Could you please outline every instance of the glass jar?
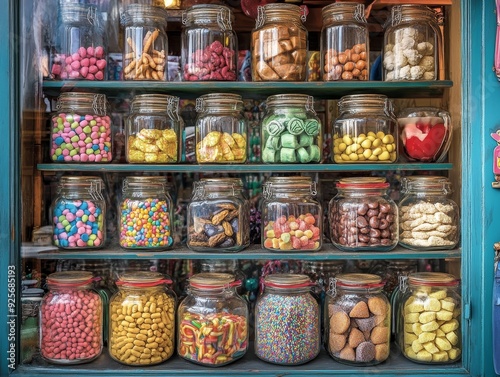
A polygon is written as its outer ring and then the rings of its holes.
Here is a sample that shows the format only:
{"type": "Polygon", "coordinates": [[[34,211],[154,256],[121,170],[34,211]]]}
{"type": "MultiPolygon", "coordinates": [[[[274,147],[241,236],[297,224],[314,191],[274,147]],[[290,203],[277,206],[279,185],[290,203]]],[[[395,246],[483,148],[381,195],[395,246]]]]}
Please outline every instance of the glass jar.
{"type": "Polygon", "coordinates": [[[72,92],[60,93],[56,106],[56,111],[51,118],[52,127],[51,132],[51,160],[55,162],[77,162],[81,163],[92,162],[108,163],[112,161],[111,120],[107,113],[107,100],[105,95],[99,94],[72,92]]]}
{"type": "Polygon", "coordinates": [[[421,107],[417,108],[408,108],[403,110],[398,117],[399,132],[404,151],[406,156],[410,161],[431,162],[441,162],[445,159],[451,143],[452,129],[450,115],[447,111],[432,107],[421,107]]]}
{"type": "Polygon", "coordinates": [[[441,48],[442,44],[441,31],[437,23],[437,17],[435,11],[426,6],[418,5],[404,4],[392,7],[390,24],[384,33],[383,75],[384,81],[401,80],[438,80],[439,65],[442,54],[441,48]]]}
{"type": "Polygon", "coordinates": [[[196,109],[197,113],[196,126],[196,154],[197,162],[201,164],[206,163],[245,163],[247,158],[247,123],[242,114],[243,102],[240,95],[225,93],[214,93],[201,96],[196,101],[196,109]]]}
{"type": "Polygon", "coordinates": [[[51,73],[54,78],[63,80],[70,79],[97,81],[105,80],[106,74],[107,56],[106,47],[104,44],[105,28],[102,16],[95,6],[84,4],[61,2],[61,24],[58,31],[58,35],[60,39],[59,48],[53,57],[51,73]]]}
{"type": "Polygon", "coordinates": [[[251,34],[252,58],[252,81],[306,81],[306,62],[308,47],[308,30],[303,26],[306,16],[301,8],[296,5],[279,3],[281,4],[268,4],[258,7],[258,15],[255,27],[251,34]]]}
{"type": "Polygon", "coordinates": [[[387,298],[382,292],[384,284],[380,276],[370,274],[341,274],[331,281],[331,289],[327,295],[324,318],[327,337],[326,344],[327,350],[334,360],[345,364],[357,366],[371,366],[381,363],[389,357],[390,347],[391,308],[387,298]]]}
{"type": "Polygon", "coordinates": [[[50,362],[60,364],[76,364],[88,362],[95,359],[101,354],[103,346],[103,305],[100,297],[92,288],[93,277],[91,272],[75,271],[51,273],[47,278],[48,291],[42,301],[40,309],[40,351],[43,358],[50,362]]]}
{"type": "Polygon", "coordinates": [[[157,94],[143,94],[136,95],[132,101],[130,115],[126,121],[126,158],[128,163],[176,163],[180,161],[180,153],[181,149],[179,145],[180,136],[183,128],[183,121],[178,112],[179,98],[174,96],[157,94]]]}
{"type": "Polygon", "coordinates": [[[121,16],[121,23],[124,27],[124,31],[123,76],[124,80],[142,80],[167,81],[167,69],[168,39],[166,34],[168,13],[164,8],[141,4],[129,4],[121,16]]]}
{"type": "Polygon", "coordinates": [[[122,364],[129,365],[138,365],[142,366],[158,364],[170,358],[174,352],[175,326],[175,314],[176,298],[174,292],[165,285],[172,284],[171,280],[166,278],[160,273],[142,271],[144,272],[125,273],[117,280],[118,292],[111,297],[109,311],[109,353],[112,358],[122,364]]]}
{"type": "Polygon", "coordinates": [[[200,273],[192,276],[189,280],[188,294],[179,306],[177,315],[178,333],[177,337],[178,341],[178,355],[187,360],[198,364],[210,366],[222,366],[234,362],[245,354],[248,348],[248,309],[247,304],[236,292],[235,288],[240,285],[241,281],[235,281],[234,275],[222,273],[200,273]]]}
{"type": "Polygon", "coordinates": [[[225,178],[206,178],[196,182],[191,200],[187,210],[188,215],[188,226],[187,245],[191,250],[198,251],[239,252],[250,245],[249,230],[249,204],[242,191],[243,185],[241,179],[225,178]]]}
{"type": "Polygon", "coordinates": [[[122,248],[134,250],[150,250],[154,251],[165,250],[173,246],[172,226],[173,218],[173,206],[172,199],[167,190],[167,182],[166,177],[158,176],[138,176],[124,178],[122,190],[123,195],[120,207],[119,229],[120,235],[119,243],[122,248]]]}
{"type": "Polygon", "coordinates": [[[264,292],[257,300],[255,312],[255,350],[256,356],[265,361],[283,365],[297,365],[305,363],[315,358],[319,353],[321,340],[319,304],[310,293],[312,283],[306,275],[294,274],[272,274],[267,276],[264,281],[264,292]]]}
{"type": "Polygon", "coordinates": [[[272,251],[319,251],[322,246],[322,225],[323,214],[321,205],[314,197],[316,193],[316,184],[308,177],[271,177],[264,186],[262,207],[262,248],[272,251]]]}
{"type": "Polygon", "coordinates": [[[458,205],[448,197],[452,194],[451,184],[448,178],[437,176],[411,176],[403,178],[401,191],[402,197],[399,203],[400,222],[400,245],[413,250],[433,250],[452,249],[457,246],[460,236],[460,218],[458,205]]]}
{"type": "Polygon", "coordinates": [[[438,272],[422,272],[413,274],[402,280],[396,301],[398,306],[397,342],[404,356],[413,361],[425,364],[438,364],[456,362],[461,356],[461,299],[459,291],[459,280],[452,275],[438,272]]]}
{"type": "Polygon", "coordinates": [[[60,179],[57,191],[57,195],[51,206],[53,233],[53,244],[59,248],[71,250],[94,249],[104,247],[106,240],[106,229],[105,225],[106,211],[106,204],[102,192],[102,188],[104,184],[101,178],[90,176],[65,176],[60,179]]]}
{"type": "Polygon", "coordinates": [[[335,163],[394,163],[398,157],[397,121],[393,111],[392,103],[385,95],[369,94],[356,94],[342,97],[339,102],[339,117],[333,122],[333,159],[335,163]]]}
{"type": "Polygon", "coordinates": [[[297,94],[282,94],[268,97],[266,103],[266,110],[261,123],[261,140],[262,162],[267,163],[317,163],[322,162],[322,151],[323,135],[321,122],[314,109],[314,100],[312,96],[297,94]]]}
{"type": "Polygon", "coordinates": [[[202,4],[192,6],[183,12],[183,28],[181,36],[182,52],[183,81],[235,81],[237,77],[238,46],[236,33],[231,29],[234,18],[231,9],[225,6],[213,4],[202,4]]]}
{"type": "Polygon", "coordinates": [[[337,275],[343,273],[344,267],[344,261],[340,260],[327,260],[321,261],[305,260],[302,264],[302,273],[308,276],[314,284],[313,291],[321,300],[323,303],[323,293],[327,291],[330,278],[333,278],[337,275]]]}
{"type": "Polygon", "coordinates": [[[364,14],[365,9],[364,4],[348,3],[333,3],[322,8],[323,24],[321,38],[321,62],[323,81],[354,80],[368,80],[369,76],[369,39],[368,26],[364,14]]]}
{"type": "Polygon", "coordinates": [[[359,177],[342,179],[337,184],[338,194],[329,202],[329,217],[331,242],[342,251],[390,251],[398,244],[398,208],[394,201],[388,196],[387,192],[389,185],[384,178],[359,177]]]}
{"type": "Polygon", "coordinates": [[[395,289],[399,284],[400,278],[418,272],[418,260],[389,260],[386,266],[385,271],[385,285],[384,290],[389,298],[390,298],[392,294],[395,289]]]}

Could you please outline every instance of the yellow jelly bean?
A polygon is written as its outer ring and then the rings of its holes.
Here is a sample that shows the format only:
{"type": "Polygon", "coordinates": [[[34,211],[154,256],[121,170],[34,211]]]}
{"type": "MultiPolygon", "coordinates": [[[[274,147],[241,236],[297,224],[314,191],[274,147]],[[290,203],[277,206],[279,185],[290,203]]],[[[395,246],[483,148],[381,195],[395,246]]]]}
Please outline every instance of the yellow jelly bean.
{"type": "Polygon", "coordinates": [[[382,153],[382,149],[380,148],[375,148],[372,153],[373,156],[378,156],[382,153]]]}
{"type": "Polygon", "coordinates": [[[352,144],[353,144],[353,142],[349,135],[344,135],[342,140],[343,140],[344,143],[348,146],[352,144]]]}
{"type": "Polygon", "coordinates": [[[380,161],[386,161],[390,159],[390,156],[389,152],[385,151],[383,151],[378,157],[380,161]]]}
{"type": "Polygon", "coordinates": [[[357,154],[356,153],[353,153],[349,154],[349,159],[352,161],[358,161],[359,158],[357,154]]]}
{"type": "Polygon", "coordinates": [[[338,150],[339,148],[340,152],[344,152],[346,150],[347,146],[347,144],[343,142],[338,145],[338,150]]]}
{"type": "Polygon", "coordinates": [[[365,148],[363,149],[367,149],[371,148],[372,144],[372,141],[369,139],[364,139],[361,143],[361,147],[365,148]]]}

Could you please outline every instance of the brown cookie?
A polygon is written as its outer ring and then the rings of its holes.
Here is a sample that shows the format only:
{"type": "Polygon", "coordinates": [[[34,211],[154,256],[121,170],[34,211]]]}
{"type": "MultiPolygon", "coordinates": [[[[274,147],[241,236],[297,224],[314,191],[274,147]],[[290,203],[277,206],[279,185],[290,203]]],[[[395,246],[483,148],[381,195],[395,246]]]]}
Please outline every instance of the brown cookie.
{"type": "Polygon", "coordinates": [[[333,353],[341,351],[344,347],[346,343],[346,337],[345,335],[335,334],[331,332],[330,331],[329,338],[329,351],[333,353]]]}
{"type": "Polygon", "coordinates": [[[330,321],[330,331],[337,334],[341,334],[347,331],[349,327],[350,323],[350,321],[349,317],[346,313],[342,312],[336,312],[331,316],[330,321]]]}
{"type": "Polygon", "coordinates": [[[385,315],[387,311],[387,304],[385,300],[383,298],[379,297],[372,297],[368,299],[368,307],[371,313],[375,315],[385,315]]]}
{"type": "Polygon", "coordinates": [[[367,305],[364,301],[360,301],[353,307],[349,314],[350,318],[368,318],[370,314],[369,315],[369,310],[367,305]]]}
{"type": "Polygon", "coordinates": [[[351,329],[348,340],[348,345],[353,348],[356,348],[361,342],[365,341],[365,338],[362,332],[356,328],[351,328],[351,329]]]}
{"type": "Polygon", "coordinates": [[[387,359],[389,355],[389,346],[386,344],[379,344],[375,346],[375,360],[379,361],[383,361],[387,359]]]}
{"type": "Polygon", "coordinates": [[[356,358],[354,349],[348,346],[346,346],[340,351],[339,358],[346,360],[353,361],[355,361],[356,358]]]}
{"type": "Polygon", "coordinates": [[[371,341],[375,344],[379,344],[386,343],[389,341],[389,328],[384,326],[377,326],[376,328],[375,326],[371,332],[371,338],[370,336],[371,341]]]}

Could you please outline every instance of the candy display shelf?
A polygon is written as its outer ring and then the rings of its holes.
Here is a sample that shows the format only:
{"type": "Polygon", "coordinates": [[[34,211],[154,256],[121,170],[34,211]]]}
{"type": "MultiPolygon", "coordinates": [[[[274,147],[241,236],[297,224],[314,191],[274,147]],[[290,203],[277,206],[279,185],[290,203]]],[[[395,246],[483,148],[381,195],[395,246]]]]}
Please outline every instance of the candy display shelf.
{"type": "Polygon", "coordinates": [[[236,93],[249,98],[263,98],[273,94],[290,93],[302,93],[324,99],[337,99],[345,95],[366,93],[386,95],[391,98],[435,98],[442,97],[444,90],[453,86],[452,81],[448,80],[440,81],[410,81],[392,82],[372,81],[306,82],[234,82],[224,81],[202,82],[165,82],[143,81],[44,81],[43,85],[44,91],[47,95],[58,96],[63,91],[91,90],[104,93],[110,96],[130,95],[133,93],[164,93],[179,96],[183,98],[195,98],[207,93],[222,92],[236,93]]]}
{"type": "MultiPolygon", "coordinates": [[[[159,365],[144,367],[133,367],[121,365],[110,358],[105,350],[98,359],[88,364],[78,365],[61,368],[42,362],[35,362],[31,365],[22,365],[11,375],[16,376],[72,376],[81,375],[94,376],[105,375],[135,376],[139,374],[143,376],[180,376],[184,377],[193,376],[244,376],[257,375],[266,377],[275,376],[329,376],[333,375],[352,376],[354,371],[352,366],[341,364],[335,361],[322,349],[318,357],[307,364],[295,366],[283,366],[270,364],[259,360],[254,355],[253,343],[243,358],[225,367],[213,368],[196,365],[176,356],[159,365]]],[[[356,369],[356,373],[374,375],[399,375],[408,377],[417,376],[428,376],[433,373],[437,375],[467,375],[466,369],[462,368],[460,362],[442,365],[422,365],[414,363],[406,359],[393,344],[390,357],[380,365],[356,369]]]]}
{"type": "Polygon", "coordinates": [[[417,171],[424,170],[428,171],[449,170],[453,168],[453,163],[403,163],[381,164],[335,164],[331,163],[317,164],[210,164],[196,165],[198,164],[175,164],[169,165],[147,164],[77,164],[55,163],[45,163],[37,165],[37,169],[41,171],[101,172],[132,172],[136,171],[151,172],[173,172],[224,173],[242,173],[287,172],[327,172],[382,171],[417,171]]]}
{"type": "Polygon", "coordinates": [[[344,260],[405,259],[428,259],[461,258],[461,249],[426,251],[414,251],[398,247],[389,252],[342,252],[330,244],[324,244],[322,251],[316,252],[272,252],[262,249],[260,245],[252,245],[248,248],[240,252],[234,253],[210,252],[194,252],[183,246],[177,247],[167,251],[126,251],[117,246],[113,246],[98,250],[60,250],[55,247],[39,247],[24,243],[21,249],[21,255],[25,258],[52,259],[208,259],[238,259],[253,260],[286,259],[315,260],[319,261],[330,260],[344,260]]]}

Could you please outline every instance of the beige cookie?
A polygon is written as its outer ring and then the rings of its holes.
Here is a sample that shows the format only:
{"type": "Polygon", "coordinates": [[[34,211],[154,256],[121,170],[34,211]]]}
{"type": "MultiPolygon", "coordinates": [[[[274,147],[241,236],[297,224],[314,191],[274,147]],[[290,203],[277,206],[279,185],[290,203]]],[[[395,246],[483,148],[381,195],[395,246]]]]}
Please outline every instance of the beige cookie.
{"type": "Polygon", "coordinates": [[[344,312],[340,311],[335,313],[330,317],[330,329],[333,333],[340,334],[344,333],[348,330],[350,323],[350,319],[348,315],[344,312]]]}
{"type": "Polygon", "coordinates": [[[368,307],[371,313],[375,315],[385,315],[387,311],[387,304],[385,300],[380,297],[372,297],[368,299],[368,307]]]}
{"type": "Polygon", "coordinates": [[[352,318],[368,318],[370,314],[369,315],[369,310],[367,304],[363,301],[359,301],[353,308],[348,315],[352,318]]]}

